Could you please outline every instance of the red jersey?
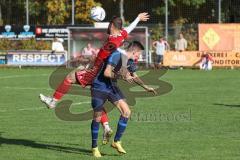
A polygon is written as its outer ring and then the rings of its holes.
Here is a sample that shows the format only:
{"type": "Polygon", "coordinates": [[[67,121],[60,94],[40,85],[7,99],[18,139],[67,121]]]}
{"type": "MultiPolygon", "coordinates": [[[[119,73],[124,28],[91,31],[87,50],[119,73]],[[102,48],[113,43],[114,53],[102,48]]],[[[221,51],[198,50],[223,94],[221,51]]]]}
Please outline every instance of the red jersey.
{"type": "Polygon", "coordinates": [[[128,35],[127,31],[123,29],[124,30],[121,30],[119,35],[115,36],[116,35],[109,35],[109,36],[106,43],[104,45],[100,50],[98,54],[96,60],[98,61],[97,59],[104,60],[110,55],[112,51],[121,46],[122,46],[122,45],[124,41],[127,37],[128,35]]]}
{"type": "Polygon", "coordinates": [[[94,79],[99,71],[103,64],[105,59],[108,58],[111,53],[117,48],[121,46],[128,35],[127,31],[123,29],[124,30],[121,30],[119,35],[115,36],[113,35],[109,35],[108,40],[100,50],[95,60],[95,62],[93,68],[89,70],[77,72],[76,75],[76,77],[79,83],[84,87],[87,85],[93,84],[92,83],[93,79],[94,79]]]}
{"type": "Polygon", "coordinates": [[[121,30],[120,34],[116,36],[112,35],[111,34],[108,38],[108,42],[112,43],[116,45],[116,48],[120,47],[123,43],[125,39],[126,39],[128,35],[127,31],[123,29],[124,30],[121,30]]]}

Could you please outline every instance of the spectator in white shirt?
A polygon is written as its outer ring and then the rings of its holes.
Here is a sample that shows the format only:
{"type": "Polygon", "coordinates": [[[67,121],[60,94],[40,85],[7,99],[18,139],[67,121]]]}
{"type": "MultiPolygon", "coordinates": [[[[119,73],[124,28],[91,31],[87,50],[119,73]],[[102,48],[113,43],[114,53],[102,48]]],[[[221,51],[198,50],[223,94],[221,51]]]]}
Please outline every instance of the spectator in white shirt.
{"type": "Polygon", "coordinates": [[[96,49],[92,47],[91,43],[88,43],[86,47],[84,49],[83,47],[82,55],[88,57],[95,56],[96,52],[96,49]]]}
{"type": "Polygon", "coordinates": [[[166,50],[170,48],[168,42],[163,39],[165,38],[160,38],[160,39],[159,41],[155,41],[153,42],[153,46],[156,50],[157,60],[156,60],[158,67],[161,66],[162,62],[163,64],[163,57],[166,50]]]}
{"type": "Polygon", "coordinates": [[[186,50],[187,48],[187,42],[182,33],[179,35],[179,39],[176,40],[175,45],[175,49],[176,51],[180,51],[181,52],[186,50]]]}
{"type": "Polygon", "coordinates": [[[64,52],[65,51],[62,43],[63,43],[64,40],[60,38],[54,38],[52,45],[52,52],[64,52]]]}

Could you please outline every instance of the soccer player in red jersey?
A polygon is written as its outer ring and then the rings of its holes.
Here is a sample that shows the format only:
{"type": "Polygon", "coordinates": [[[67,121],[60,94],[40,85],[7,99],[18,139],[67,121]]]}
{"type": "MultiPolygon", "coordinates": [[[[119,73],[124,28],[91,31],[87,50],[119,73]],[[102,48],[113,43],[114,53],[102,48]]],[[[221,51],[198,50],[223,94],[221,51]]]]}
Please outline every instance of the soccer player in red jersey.
{"type": "Polygon", "coordinates": [[[146,21],[150,18],[149,17],[148,13],[140,13],[136,19],[127,27],[126,28],[122,28],[122,20],[118,17],[114,17],[110,23],[108,28],[108,32],[109,36],[106,43],[104,45],[100,50],[97,56],[92,69],[86,70],[75,70],[66,76],[66,77],[63,81],[58,87],[54,93],[52,98],[48,97],[49,98],[51,98],[51,103],[43,100],[43,99],[47,97],[41,94],[40,93],[40,97],[43,102],[46,103],[49,108],[55,108],[56,106],[56,102],[60,100],[69,90],[72,84],[79,83],[82,87],[86,87],[87,85],[91,85],[92,81],[96,76],[98,72],[102,66],[103,62],[108,58],[112,51],[121,46],[123,42],[127,37],[130,32],[136,27],[140,20],[141,21],[146,21]]]}

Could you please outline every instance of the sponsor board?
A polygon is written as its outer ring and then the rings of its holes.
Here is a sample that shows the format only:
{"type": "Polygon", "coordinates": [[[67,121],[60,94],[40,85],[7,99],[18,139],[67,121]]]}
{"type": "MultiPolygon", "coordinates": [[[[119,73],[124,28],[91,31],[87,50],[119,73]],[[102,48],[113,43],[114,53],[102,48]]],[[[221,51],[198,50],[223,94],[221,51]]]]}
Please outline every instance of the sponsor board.
{"type": "Polygon", "coordinates": [[[58,66],[64,64],[66,61],[66,53],[64,52],[59,52],[52,54],[51,51],[9,51],[7,55],[7,64],[10,65],[16,65],[35,66],[58,66]]]}
{"type": "Polygon", "coordinates": [[[212,51],[205,52],[201,51],[193,51],[177,52],[172,51],[174,52],[169,51],[171,52],[166,52],[164,55],[164,66],[187,66],[192,67],[198,65],[201,59],[203,54],[210,54],[213,59],[213,66],[222,67],[240,67],[240,52],[236,52],[212,51]]]}

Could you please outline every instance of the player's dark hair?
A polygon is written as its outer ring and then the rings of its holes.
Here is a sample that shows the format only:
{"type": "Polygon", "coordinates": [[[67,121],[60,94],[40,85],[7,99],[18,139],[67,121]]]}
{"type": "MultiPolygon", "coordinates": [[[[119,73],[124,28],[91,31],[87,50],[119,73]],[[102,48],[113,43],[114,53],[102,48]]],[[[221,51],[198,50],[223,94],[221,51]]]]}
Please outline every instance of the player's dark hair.
{"type": "Polygon", "coordinates": [[[108,26],[108,29],[107,33],[110,34],[111,27],[112,25],[116,28],[120,30],[122,29],[122,27],[123,23],[121,18],[119,17],[114,16],[110,22],[108,26]]]}
{"type": "Polygon", "coordinates": [[[130,51],[131,50],[137,49],[140,50],[144,50],[144,46],[138,41],[133,41],[129,42],[130,43],[126,46],[126,50],[130,51]]]}

